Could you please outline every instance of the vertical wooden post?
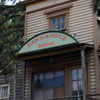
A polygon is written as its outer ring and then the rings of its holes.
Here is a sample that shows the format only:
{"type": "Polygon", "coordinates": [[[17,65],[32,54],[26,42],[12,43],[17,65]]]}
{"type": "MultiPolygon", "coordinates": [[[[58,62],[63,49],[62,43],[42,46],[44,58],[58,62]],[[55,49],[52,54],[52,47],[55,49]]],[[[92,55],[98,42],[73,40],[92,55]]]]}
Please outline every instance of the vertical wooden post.
{"type": "Polygon", "coordinates": [[[86,94],[87,92],[86,89],[87,91],[86,86],[86,69],[85,56],[85,50],[83,48],[81,51],[81,64],[82,70],[83,82],[83,100],[86,100],[86,94]]]}

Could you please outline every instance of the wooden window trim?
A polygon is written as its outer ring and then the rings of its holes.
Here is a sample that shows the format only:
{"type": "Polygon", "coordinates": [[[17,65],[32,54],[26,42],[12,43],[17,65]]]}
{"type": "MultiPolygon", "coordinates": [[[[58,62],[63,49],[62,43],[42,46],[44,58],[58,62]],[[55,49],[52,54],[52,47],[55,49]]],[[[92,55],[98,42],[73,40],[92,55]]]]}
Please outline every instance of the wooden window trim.
{"type": "MultiPolygon", "coordinates": [[[[30,91],[30,99],[29,100],[33,99],[34,95],[31,94],[34,94],[34,89],[33,89],[34,83],[33,83],[33,78],[35,74],[37,74],[37,73],[46,73],[46,72],[53,72],[53,75],[56,71],[64,71],[64,96],[65,96],[65,68],[60,68],[60,69],[52,69],[52,70],[40,71],[40,72],[31,72],[29,76],[30,76],[29,83],[30,83],[30,88],[29,88],[29,91],[30,91]],[[33,85],[32,84],[33,83],[33,85]]],[[[55,96],[55,90],[54,90],[54,96],[55,96]]],[[[44,75],[43,75],[44,78],[44,75]]],[[[53,79],[54,80],[54,78],[53,79]]],[[[55,89],[55,88],[54,88],[55,89]]]]}
{"type": "Polygon", "coordinates": [[[0,100],[7,99],[9,99],[10,93],[10,84],[4,84],[0,86],[1,87],[0,90],[1,91],[0,100]],[[2,99],[2,88],[8,86],[8,97],[3,97],[2,99]]]}
{"type": "Polygon", "coordinates": [[[60,7],[56,6],[57,7],[50,8],[46,10],[45,10],[44,14],[48,14],[62,10],[71,8],[72,7],[72,3],[67,3],[69,4],[61,5],[60,7]]]}
{"type": "Polygon", "coordinates": [[[68,91],[68,95],[71,96],[72,96],[72,70],[75,69],[81,68],[81,65],[78,65],[74,66],[72,68],[72,65],[69,69],[68,67],[68,71],[67,75],[69,75],[66,77],[70,79],[66,81],[68,81],[68,83],[67,87],[70,87],[68,91]]]}
{"type": "Polygon", "coordinates": [[[66,26],[68,33],[69,31],[69,8],[73,7],[72,6],[72,3],[68,4],[66,4],[62,6],[58,7],[51,8],[47,10],[45,10],[44,14],[48,15],[47,16],[48,22],[48,30],[51,30],[51,18],[63,15],[65,15],[66,19],[66,26]]]}

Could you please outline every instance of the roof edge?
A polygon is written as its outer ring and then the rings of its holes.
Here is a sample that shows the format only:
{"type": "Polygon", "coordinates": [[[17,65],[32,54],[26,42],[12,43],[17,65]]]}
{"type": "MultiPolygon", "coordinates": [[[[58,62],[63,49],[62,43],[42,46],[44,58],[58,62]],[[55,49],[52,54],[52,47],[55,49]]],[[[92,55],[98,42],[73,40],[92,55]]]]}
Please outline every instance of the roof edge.
{"type": "Polygon", "coordinates": [[[46,1],[44,0],[24,0],[26,1],[22,1],[21,4],[26,5],[32,3],[40,2],[41,1],[46,1]]]}
{"type": "MultiPolygon", "coordinates": [[[[26,5],[33,3],[35,3],[43,1],[48,1],[46,0],[24,0],[26,1],[22,1],[21,4],[26,5]]],[[[70,0],[70,2],[73,2],[78,0],[70,0]]]]}

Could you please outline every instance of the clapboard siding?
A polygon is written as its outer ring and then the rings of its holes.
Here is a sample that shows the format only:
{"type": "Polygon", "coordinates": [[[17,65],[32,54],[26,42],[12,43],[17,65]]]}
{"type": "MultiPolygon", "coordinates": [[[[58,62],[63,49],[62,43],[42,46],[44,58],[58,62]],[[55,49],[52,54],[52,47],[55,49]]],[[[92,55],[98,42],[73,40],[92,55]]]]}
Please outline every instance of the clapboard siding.
{"type": "Polygon", "coordinates": [[[97,30],[98,42],[98,46],[100,46],[100,26],[98,22],[97,25],[97,30]]]}
{"type": "Polygon", "coordinates": [[[26,25],[27,30],[26,34],[27,36],[25,37],[29,37],[29,38],[34,35],[44,31],[48,30],[48,22],[46,18],[46,15],[44,15],[44,11],[38,11],[40,12],[31,13],[33,14],[28,14],[28,16],[27,27],[26,25]]]}
{"type": "Polygon", "coordinates": [[[75,32],[76,36],[75,38],[79,40],[80,43],[85,43],[94,44],[93,40],[94,42],[93,32],[94,34],[93,28],[94,30],[93,26],[94,28],[93,17],[93,13],[92,4],[91,0],[79,0],[75,2],[73,2],[73,7],[70,9],[69,14],[69,30],[70,34],[74,34],[75,32]]]}
{"type": "MultiPolygon", "coordinates": [[[[98,43],[98,47],[100,47],[100,26],[98,22],[97,25],[97,31],[98,43]]],[[[99,68],[99,87],[100,85],[100,56],[99,59],[99,63],[98,68],[99,66],[98,70],[99,68]]]]}
{"type": "Polygon", "coordinates": [[[22,95],[23,81],[23,72],[24,62],[20,61],[19,62],[17,66],[17,70],[19,70],[19,72],[16,76],[16,100],[22,100],[22,95]]]}
{"type": "MultiPolygon", "coordinates": [[[[100,82],[100,56],[99,58],[99,84],[100,82]]],[[[100,87],[100,84],[99,85],[100,87]]]]}
{"type": "Polygon", "coordinates": [[[8,75],[6,76],[7,82],[5,79],[5,75],[1,74],[3,75],[0,75],[0,85],[9,84],[10,84],[10,95],[9,100],[14,100],[14,76],[12,75],[8,75]],[[9,83],[7,83],[8,80],[9,83]]]}
{"type": "Polygon", "coordinates": [[[86,59],[87,57],[86,61],[87,59],[89,65],[88,68],[89,66],[89,71],[90,73],[89,72],[90,82],[90,90],[89,90],[91,94],[94,93],[96,93],[96,83],[95,70],[95,66],[94,68],[95,65],[94,52],[93,50],[91,51],[86,52],[86,59]]]}

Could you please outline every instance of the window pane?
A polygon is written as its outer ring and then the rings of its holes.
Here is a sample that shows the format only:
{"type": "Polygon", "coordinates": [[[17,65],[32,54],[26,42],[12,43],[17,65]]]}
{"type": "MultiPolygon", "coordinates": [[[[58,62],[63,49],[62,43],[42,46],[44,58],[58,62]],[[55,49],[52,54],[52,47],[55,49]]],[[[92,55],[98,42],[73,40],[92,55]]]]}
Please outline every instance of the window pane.
{"type": "Polygon", "coordinates": [[[78,82],[77,81],[73,81],[72,84],[72,91],[77,91],[78,89],[78,82]]]}
{"type": "Polygon", "coordinates": [[[49,99],[53,99],[54,95],[54,89],[52,88],[50,89],[46,89],[44,93],[44,98],[45,100],[49,99]]]}
{"type": "Polygon", "coordinates": [[[52,21],[51,26],[52,28],[50,29],[55,30],[62,30],[66,28],[65,25],[65,18],[67,17],[63,16],[59,16],[61,17],[58,17],[51,19],[51,23],[52,21]]]}
{"type": "Polygon", "coordinates": [[[54,87],[57,87],[64,86],[64,71],[59,71],[55,72],[54,78],[55,76],[54,81],[54,87]]]}
{"type": "Polygon", "coordinates": [[[75,70],[72,70],[72,80],[77,80],[77,69],[73,69],[75,70]]]}
{"type": "Polygon", "coordinates": [[[78,82],[79,90],[83,90],[83,82],[81,81],[78,82]]]}
{"type": "Polygon", "coordinates": [[[82,79],[82,69],[78,69],[78,79],[82,79]]]}
{"type": "Polygon", "coordinates": [[[56,30],[56,25],[53,25],[52,28],[52,30],[56,30]]]}
{"type": "Polygon", "coordinates": [[[43,74],[36,74],[34,79],[35,81],[34,80],[35,87],[34,85],[35,89],[42,89],[44,84],[43,83],[43,74]]]}
{"type": "Polygon", "coordinates": [[[60,30],[60,24],[59,24],[56,26],[57,30],[60,30]]]}
{"type": "Polygon", "coordinates": [[[77,96],[78,94],[78,92],[77,91],[73,91],[72,94],[72,96],[77,96]]]}
{"type": "Polygon", "coordinates": [[[56,19],[52,19],[52,23],[53,25],[56,24],[56,19]]]}
{"type": "Polygon", "coordinates": [[[65,16],[62,16],[62,23],[65,23],[65,16]]]}
{"type": "Polygon", "coordinates": [[[65,23],[63,23],[62,25],[61,23],[61,28],[64,29],[65,29],[65,23]]]}
{"type": "Polygon", "coordinates": [[[50,72],[45,74],[45,79],[44,84],[45,88],[52,88],[53,86],[53,72],[50,72]]]}
{"type": "Polygon", "coordinates": [[[2,87],[2,98],[7,97],[8,97],[8,86],[4,86],[6,87],[2,87]]]}
{"type": "Polygon", "coordinates": [[[58,18],[57,19],[57,24],[60,24],[60,20],[62,19],[58,18]]]}
{"type": "Polygon", "coordinates": [[[79,95],[83,95],[83,91],[79,91],[79,95]]]}
{"type": "Polygon", "coordinates": [[[43,100],[43,91],[35,91],[34,96],[34,100],[43,100]]]}

